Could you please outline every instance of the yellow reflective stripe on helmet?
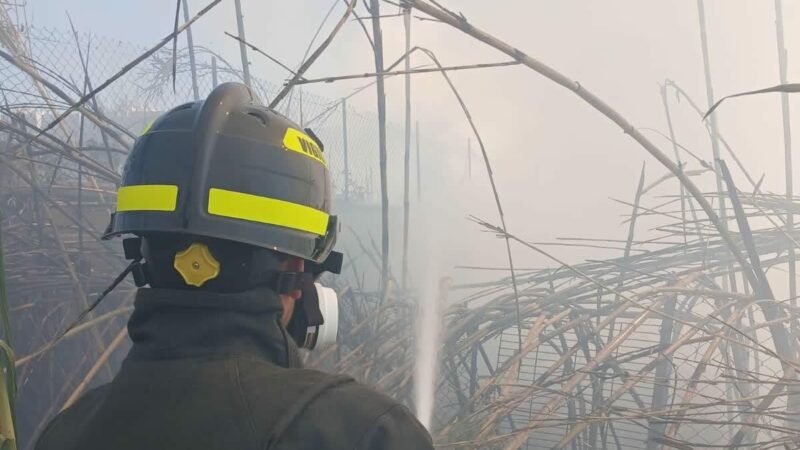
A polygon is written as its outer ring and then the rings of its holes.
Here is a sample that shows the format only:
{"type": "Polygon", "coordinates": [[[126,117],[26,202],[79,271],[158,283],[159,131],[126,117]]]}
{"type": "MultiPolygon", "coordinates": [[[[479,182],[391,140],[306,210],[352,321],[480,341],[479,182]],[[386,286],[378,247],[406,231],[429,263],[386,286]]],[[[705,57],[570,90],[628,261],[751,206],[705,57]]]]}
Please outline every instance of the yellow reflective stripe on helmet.
{"type": "Polygon", "coordinates": [[[208,209],[209,214],[279,226],[307,232],[322,236],[326,234],[330,215],[322,211],[306,206],[277,199],[215,188],[211,188],[209,192],[208,209]]]}
{"type": "Polygon", "coordinates": [[[172,185],[132,185],[128,186],[120,187],[117,193],[117,212],[134,211],[165,211],[170,212],[176,210],[178,193],[178,186],[172,185]]]}
{"type": "Polygon", "coordinates": [[[299,153],[315,160],[327,167],[327,165],[322,151],[316,141],[304,133],[294,128],[287,128],[283,141],[283,144],[285,148],[299,153]]]}

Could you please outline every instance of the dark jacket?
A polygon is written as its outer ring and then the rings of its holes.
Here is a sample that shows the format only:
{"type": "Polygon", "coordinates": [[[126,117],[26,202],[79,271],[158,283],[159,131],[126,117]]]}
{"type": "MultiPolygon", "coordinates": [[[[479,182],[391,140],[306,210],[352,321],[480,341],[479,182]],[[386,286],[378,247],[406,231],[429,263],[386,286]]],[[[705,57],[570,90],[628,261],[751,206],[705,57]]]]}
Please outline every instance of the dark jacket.
{"type": "Polygon", "coordinates": [[[344,376],[333,376],[316,371],[297,368],[297,349],[279,322],[280,299],[273,291],[260,290],[239,294],[200,294],[196,292],[142,289],[137,294],[134,312],[128,325],[128,332],[134,344],[115,379],[110,383],[88,392],[73,406],[55,418],[43,433],[36,446],[36,450],[149,450],[382,449],[432,449],[429,434],[404,406],[344,376]]]}

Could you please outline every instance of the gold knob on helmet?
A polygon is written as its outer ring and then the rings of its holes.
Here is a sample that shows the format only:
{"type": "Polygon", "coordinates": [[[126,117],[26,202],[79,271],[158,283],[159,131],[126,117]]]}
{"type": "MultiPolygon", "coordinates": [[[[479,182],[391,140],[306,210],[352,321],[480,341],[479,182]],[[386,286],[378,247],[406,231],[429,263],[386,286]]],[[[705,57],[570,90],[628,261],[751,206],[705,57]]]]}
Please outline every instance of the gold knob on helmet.
{"type": "Polygon", "coordinates": [[[193,286],[200,287],[208,281],[218,277],[220,270],[220,263],[214,258],[207,245],[195,242],[183,251],[176,254],[174,260],[173,266],[182,277],[186,284],[193,286]]]}

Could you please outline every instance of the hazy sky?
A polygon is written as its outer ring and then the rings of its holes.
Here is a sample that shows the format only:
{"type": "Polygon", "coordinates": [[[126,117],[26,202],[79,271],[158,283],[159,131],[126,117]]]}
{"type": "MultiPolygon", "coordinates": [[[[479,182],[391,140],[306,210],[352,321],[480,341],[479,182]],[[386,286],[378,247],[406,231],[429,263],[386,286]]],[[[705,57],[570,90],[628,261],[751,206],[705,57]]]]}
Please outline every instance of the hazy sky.
{"type": "MultiPolygon", "coordinates": [[[[650,180],[665,173],[658,163],[618,128],[571,93],[523,67],[452,73],[483,135],[493,163],[511,231],[533,241],[551,240],[558,236],[592,236],[624,238],[627,230],[620,221],[629,208],[610,202],[609,197],[632,199],[643,160],[650,180]]],[[[568,75],[607,101],[637,126],[667,131],[658,84],[672,78],[702,105],[706,105],[696,0],[606,0],[512,1],[444,0],[444,4],[463,13],[471,22],[568,75]]],[[[778,83],[774,2],[770,0],[706,0],[714,88],[718,96],[778,83]]],[[[464,158],[469,129],[439,74],[415,77],[413,92],[415,112],[425,131],[448,145],[425,151],[451,153],[451,169],[439,194],[450,202],[454,226],[470,231],[457,237],[480,243],[476,248],[491,240],[462,219],[468,213],[497,220],[488,183],[475,155],[473,182],[464,181],[464,158]]],[[[29,9],[35,26],[66,27],[65,10],[70,12],[79,29],[149,46],[171,31],[175,2],[162,0],[29,0],[29,9]]],[[[783,147],[779,96],[771,95],[733,101],[723,106],[719,114],[720,129],[756,179],[765,174],[764,189],[783,193],[783,147]]],[[[243,0],[248,40],[289,65],[297,65],[319,23],[332,5],[332,0],[289,1],[243,0]]],[[[503,61],[508,58],[440,23],[413,20],[413,43],[433,49],[445,65],[503,61]]],[[[362,31],[355,22],[350,22],[328,51],[307,75],[312,77],[372,71],[375,66],[362,31]]],[[[220,51],[231,61],[238,61],[238,48],[222,31],[236,31],[232,0],[227,0],[195,27],[195,41],[220,51]]],[[[673,103],[676,129],[681,144],[712,161],[709,139],[698,117],[684,104],[673,103]]],[[[790,80],[800,81],[800,2],[784,1],[790,80]]],[[[401,18],[384,19],[387,61],[394,61],[402,52],[403,38],[401,18]]],[[[396,77],[387,84],[391,120],[402,123],[402,80],[396,77]]],[[[317,85],[311,90],[326,97],[341,96],[364,82],[317,85]]],[[[281,82],[282,70],[252,54],[256,75],[281,82]]],[[[498,262],[503,248],[490,244],[492,251],[461,250],[471,264],[483,258],[498,262]]],[[[360,109],[375,110],[373,89],[352,101],[360,109]]],[[[579,260],[588,253],[561,248],[556,252],[579,260]]],[[[654,133],[648,136],[670,155],[671,145],[654,133]]],[[[539,264],[541,259],[520,251],[522,264],[539,264]]],[[[800,120],[800,97],[792,98],[796,125],[800,120]]],[[[344,10],[340,0],[325,32],[344,10]]],[[[196,11],[207,3],[190,0],[190,8],[196,11]]],[[[700,185],[710,189],[713,178],[706,175],[700,185]]],[[[396,8],[384,3],[384,14],[396,13],[396,8]]],[[[800,181],[800,157],[796,157],[795,174],[800,181]]],[[[794,126],[796,142],[800,142],[800,126],[794,126]]],[[[737,174],[737,180],[744,189],[744,179],[737,174]]],[[[436,207],[427,212],[436,217],[436,207]]]]}

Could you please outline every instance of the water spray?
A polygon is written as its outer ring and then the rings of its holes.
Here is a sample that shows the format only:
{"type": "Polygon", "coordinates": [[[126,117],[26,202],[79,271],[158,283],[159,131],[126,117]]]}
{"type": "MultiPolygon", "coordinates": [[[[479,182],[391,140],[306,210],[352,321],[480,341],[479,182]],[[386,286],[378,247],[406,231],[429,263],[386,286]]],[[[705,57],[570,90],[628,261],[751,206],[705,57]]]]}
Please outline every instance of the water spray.
{"type": "Polygon", "coordinates": [[[436,382],[439,368],[438,355],[441,344],[441,337],[443,314],[447,304],[447,295],[451,282],[451,278],[441,278],[437,280],[436,273],[433,270],[421,289],[418,308],[418,325],[416,345],[415,392],[416,414],[421,423],[430,430],[435,399],[436,382]]]}

